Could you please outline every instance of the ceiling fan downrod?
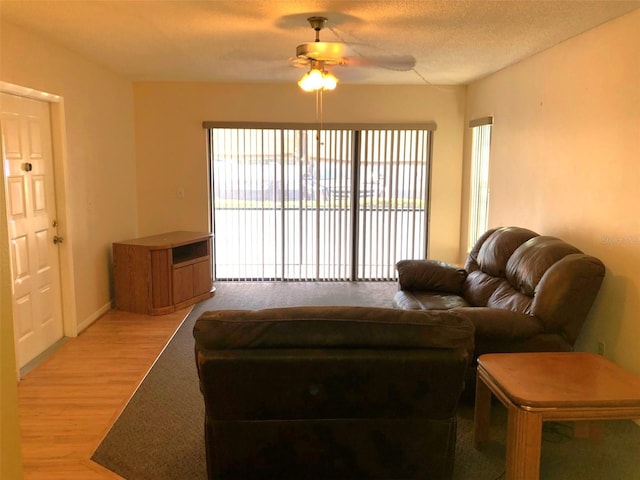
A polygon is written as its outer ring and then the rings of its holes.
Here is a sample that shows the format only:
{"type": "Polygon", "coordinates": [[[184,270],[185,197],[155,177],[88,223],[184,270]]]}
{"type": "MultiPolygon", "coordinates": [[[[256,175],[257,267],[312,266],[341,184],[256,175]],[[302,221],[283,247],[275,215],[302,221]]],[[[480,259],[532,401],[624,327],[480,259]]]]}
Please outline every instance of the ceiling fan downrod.
{"type": "Polygon", "coordinates": [[[315,30],[316,34],[315,42],[320,42],[319,35],[320,31],[326,26],[327,18],[319,16],[312,16],[307,19],[311,27],[315,30]]]}

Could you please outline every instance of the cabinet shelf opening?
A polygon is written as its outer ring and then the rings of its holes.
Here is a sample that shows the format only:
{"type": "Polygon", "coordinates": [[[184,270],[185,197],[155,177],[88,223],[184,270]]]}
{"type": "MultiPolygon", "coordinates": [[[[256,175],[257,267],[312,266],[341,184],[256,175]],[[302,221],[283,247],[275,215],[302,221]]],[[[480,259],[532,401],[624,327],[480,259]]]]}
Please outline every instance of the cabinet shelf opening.
{"type": "Polygon", "coordinates": [[[196,242],[191,244],[175,247],[172,250],[172,262],[174,265],[187,262],[208,256],[207,241],[196,242]]]}

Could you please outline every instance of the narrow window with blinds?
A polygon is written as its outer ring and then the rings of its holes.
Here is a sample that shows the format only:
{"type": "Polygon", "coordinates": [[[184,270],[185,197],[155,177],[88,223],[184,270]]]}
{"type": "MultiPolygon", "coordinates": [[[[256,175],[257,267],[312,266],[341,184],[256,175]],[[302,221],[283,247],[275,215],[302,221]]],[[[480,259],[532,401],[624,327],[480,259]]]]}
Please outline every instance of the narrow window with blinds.
{"type": "Polygon", "coordinates": [[[488,228],[489,201],[489,169],[491,134],[493,119],[492,117],[487,117],[469,122],[472,130],[471,173],[469,233],[468,244],[468,249],[471,250],[479,238],[488,228]]]}
{"type": "Polygon", "coordinates": [[[335,126],[319,129],[300,126],[262,125],[251,127],[224,126],[205,121],[209,140],[211,183],[211,206],[215,253],[215,275],[218,280],[264,281],[268,280],[329,281],[366,280],[396,280],[395,263],[404,258],[425,258],[427,245],[428,205],[432,128],[355,128],[351,126],[335,126]]]}

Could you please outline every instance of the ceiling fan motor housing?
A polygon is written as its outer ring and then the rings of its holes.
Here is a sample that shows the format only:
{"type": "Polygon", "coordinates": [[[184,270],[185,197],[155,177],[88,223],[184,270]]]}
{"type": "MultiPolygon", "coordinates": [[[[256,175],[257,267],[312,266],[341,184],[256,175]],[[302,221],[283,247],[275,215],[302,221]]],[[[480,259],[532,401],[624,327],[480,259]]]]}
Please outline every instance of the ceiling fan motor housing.
{"type": "Polygon", "coordinates": [[[312,16],[307,19],[309,22],[312,28],[317,32],[318,32],[323,29],[326,25],[327,19],[326,17],[318,16],[312,16]]]}
{"type": "Polygon", "coordinates": [[[298,58],[323,62],[327,65],[342,65],[346,63],[345,57],[346,55],[346,45],[341,43],[329,42],[307,42],[297,46],[296,51],[296,55],[298,58]]]}

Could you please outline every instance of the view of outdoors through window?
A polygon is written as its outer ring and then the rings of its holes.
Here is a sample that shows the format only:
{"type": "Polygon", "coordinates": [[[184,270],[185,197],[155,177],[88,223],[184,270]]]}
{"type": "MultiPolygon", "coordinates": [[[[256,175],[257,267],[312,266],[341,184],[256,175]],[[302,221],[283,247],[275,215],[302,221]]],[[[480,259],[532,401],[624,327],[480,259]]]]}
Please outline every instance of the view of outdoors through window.
{"type": "Polygon", "coordinates": [[[468,245],[469,252],[480,237],[488,228],[489,202],[489,172],[490,150],[492,123],[493,119],[491,117],[475,121],[472,125],[471,179],[469,228],[468,245]]]}
{"type": "Polygon", "coordinates": [[[211,128],[210,135],[212,210],[214,231],[216,279],[224,280],[395,280],[395,261],[405,258],[424,258],[426,250],[430,134],[429,130],[316,130],[271,128],[262,129],[211,128]]]}

